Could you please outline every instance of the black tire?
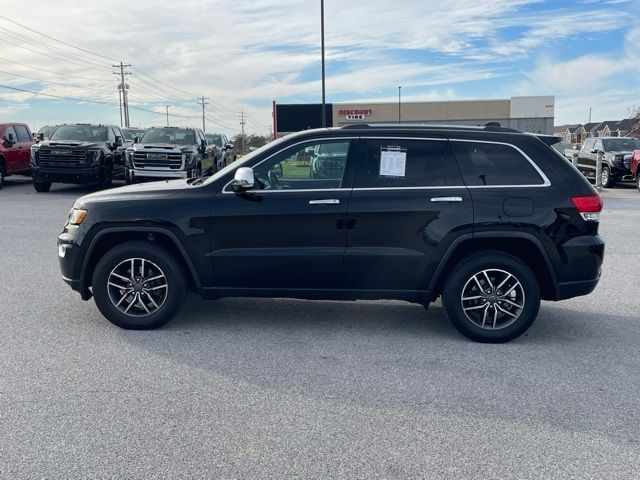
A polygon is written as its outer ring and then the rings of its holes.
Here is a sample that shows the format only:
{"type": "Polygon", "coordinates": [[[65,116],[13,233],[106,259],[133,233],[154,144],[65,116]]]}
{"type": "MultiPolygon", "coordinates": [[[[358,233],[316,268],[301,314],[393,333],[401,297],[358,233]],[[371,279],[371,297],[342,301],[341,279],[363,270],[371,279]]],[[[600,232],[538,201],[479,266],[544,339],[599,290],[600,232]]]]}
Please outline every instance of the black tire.
{"type": "Polygon", "coordinates": [[[98,184],[98,188],[102,190],[103,189],[107,189],[112,187],[113,181],[113,167],[110,165],[105,165],[102,171],[101,177],[99,179],[98,184]]]}
{"type": "Polygon", "coordinates": [[[613,180],[611,176],[611,172],[609,167],[605,165],[602,168],[601,178],[601,182],[602,188],[611,188],[615,185],[615,181],[613,180]]]}
{"type": "Polygon", "coordinates": [[[4,166],[2,162],[0,162],[0,190],[4,186],[5,178],[4,166]]]}
{"type": "MultiPolygon", "coordinates": [[[[109,251],[98,263],[94,271],[92,279],[92,290],[96,305],[105,318],[115,325],[125,329],[139,330],[159,328],[170,321],[180,309],[185,299],[187,292],[187,278],[181,265],[174,255],[162,247],[152,242],[140,241],[131,241],[119,245],[109,251]],[[108,285],[111,273],[120,265],[125,265],[131,258],[142,259],[159,269],[166,279],[167,288],[164,299],[158,304],[158,308],[142,316],[135,316],[119,309],[110,295],[114,295],[114,289],[108,285]]],[[[134,307],[132,311],[143,306],[140,302],[130,297],[124,299],[123,308],[125,303],[133,303],[134,307]]],[[[115,289],[116,293],[123,297],[121,290],[115,289]]],[[[150,269],[152,275],[156,275],[157,271],[150,269]]],[[[147,302],[147,306],[151,308],[152,304],[147,302]]],[[[138,281],[138,286],[143,285],[138,281]]]]}
{"type": "MultiPolygon", "coordinates": [[[[528,266],[516,257],[499,251],[485,251],[468,256],[457,264],[446,279],[442,296],[445,309],[450,320],[457,330],[471,340],[486,343],[498,343],[507,342],[522,335],[533,323],[538,313],[540,304],[540,287],[536,277],[528,266]],[[521,300],[511,299],[517,302],[523,302],[523,306],[519,311],[504,303],[493,294],[487,299],[469,300],[464,301],[477,303],[466,303],[469,317],[463,308],[463,292],[467,292],[465,288],[474,288],[473,276],[489,269],[489,276],[496,274],[498,283],[507,276],[499,277],[504,273],[512,275],[521,286],[516,290],[523,293],[521,300]],[[481,327],[479,318],[485,310],[489,313],[490,323],[496,311],[496,317],[502,319],[503,326],[496,322],[496,328],[481,327]],[[500,305],[504,305],[506,309],[518,314],[515,319],[502,311],[500,305]],[[471,319],[474,315],[478,316],[477,324],[471,319]],[[484,307],[469,308],[480,304],[488,306],[484,307]],[[496,310],[495,304],[499,304],[496,310]]],[[[474,298],[472,294],[464,298],[474,298]]]]}
{"type": "Polygon", "coordinates": [[[636,185],[639,192],[640,192],[640,171],[639,171],[636,178],[636,185]]]}
{"type": "Polygon", "coordinates": [[[49,192],[51,187],[51,182],[46,182],[34,181],[33,184],[34,188],[37,192],[44,193],[49,192]]]}

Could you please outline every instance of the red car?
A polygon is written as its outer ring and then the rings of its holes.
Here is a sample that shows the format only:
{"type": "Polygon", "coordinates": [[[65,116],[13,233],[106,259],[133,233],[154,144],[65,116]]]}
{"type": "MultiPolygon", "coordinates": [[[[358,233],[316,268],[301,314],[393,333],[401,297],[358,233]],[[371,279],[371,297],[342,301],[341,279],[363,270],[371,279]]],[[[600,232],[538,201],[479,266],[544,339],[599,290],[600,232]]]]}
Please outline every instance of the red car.
{"type": "Polygon", "coordinates": [[[13,174],[30,174],[30,148],[35,142],[29,128],[26,124],[18,123],[0,123],[0,188],[2,188],[6,176],[13,174]]]}

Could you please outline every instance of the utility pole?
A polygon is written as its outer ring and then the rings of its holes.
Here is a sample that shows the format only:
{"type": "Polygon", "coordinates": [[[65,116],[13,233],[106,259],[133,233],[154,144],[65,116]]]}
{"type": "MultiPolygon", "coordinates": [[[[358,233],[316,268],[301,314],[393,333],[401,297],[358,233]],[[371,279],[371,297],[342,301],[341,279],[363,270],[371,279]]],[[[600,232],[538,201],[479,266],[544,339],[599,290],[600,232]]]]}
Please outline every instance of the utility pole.
{"type": "Polygon", "coordinates": [[[209,102],[205,101],[209,99],[209,97],[206,97],[202,96],[200,100],[201,100],[202,112],[202,129],[204,133],[206,131],[205,124],[205,104],[206,106],[209,102]]]}
{"type": "Polygon", "coordinates": [[[240,123],[241,127],[241,151],[244,152],[245,150],[245,133],[244,128],[246,123],[245,116],[246,118],[246,114],[243,110],[241,113],[241,119],[240,123]]]}
{"type": "Polygon", "coordinates": [[[166,105],[166,126],[169,127],[169,109],[170,105],[166,105]]]}
{"type": "Polygon", "coordinates": [[[325,49],[324,26],[324,0],[321,0],[321,54],[322,86],[322,127],[325,128],[326,126],[326,108],[325,85],[325,49]]]}
{"type": "MultiPolygon", "coordinates": [[[[131,74],[130,72],[126,72],[125,68],[131,67],[131,64],[125,64],[121,61],[119,65],[112,65],[113,68],[118,68],[120,72],[112,72],[116,75],[120,75],[120,83],[118,88],[121,93],[122,97],[122,108],[124,112],[124,126],[129,128],[130,124],[129,120],[128,101],[128,86],[125,81],[125,77],[131,74]]],[[[121,119],[121,127],[122,125],[122,117],[121,119]]]]}
{"type": "Polygon", "coordinates": [[[398,123],[401,123],[401,86],[399,86],[398,89],[398,123]]]}
{"type": "Polygon", "coordinates": [[[120,89],[118,89],[119,97],[119,103],[120,121],[120,125],[122,128],[123,124],[123,119],[122,100],[122,93],[120,89]]]}
{"type": "Polygon", "coordinates": [[[591,123],[592,117],[592,107],[590,107],[589,110],[589,122],[587,123],[591,123]]]}

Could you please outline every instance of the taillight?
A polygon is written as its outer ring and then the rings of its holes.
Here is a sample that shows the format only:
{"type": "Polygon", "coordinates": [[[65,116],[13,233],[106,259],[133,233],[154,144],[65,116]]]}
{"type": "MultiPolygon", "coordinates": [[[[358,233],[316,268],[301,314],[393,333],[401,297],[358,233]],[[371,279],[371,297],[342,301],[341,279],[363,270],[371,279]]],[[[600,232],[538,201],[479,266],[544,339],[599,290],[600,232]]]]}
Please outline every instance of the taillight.
{"type": "Polygon", "coordinates": [[[603,204],[600,195],[590,195],[588,196],[574,196],[571,200],[575,207],[585,220],[590,221],[599,221],[599,215],[603,207],[603,204]]]}

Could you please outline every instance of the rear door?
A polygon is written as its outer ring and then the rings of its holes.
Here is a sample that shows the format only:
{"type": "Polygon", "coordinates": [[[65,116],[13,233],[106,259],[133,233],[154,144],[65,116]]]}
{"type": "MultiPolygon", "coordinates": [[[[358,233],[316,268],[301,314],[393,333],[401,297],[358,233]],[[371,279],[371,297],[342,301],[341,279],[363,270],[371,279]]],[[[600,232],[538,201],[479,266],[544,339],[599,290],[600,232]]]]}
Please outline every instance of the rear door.
{"type": "Polygon", "coordinates": [[[348,289],[420,291],[426,290],[440,260],[453,240],[463,234],[472,232],[473,210],[470,196],[462,181],[459,169],[452,155],[446,138],[418,138],[370,137],[361,139],[354,189],[349,205],[347,225],[347,247],[345,251],[345,263],[348,289]]]}
{"type": "Polygon", "coordinates": [[[17,141],[18,153],[14,170],[24,172],[30,170],[30,147],[34,142],[30,132],[26,126],[17,124],[14,127],[17,137],[17,141]]]}
{"type": "Polygon", "coordinates": [[[275,152],[253,166],[257,188],[240,194],[232,192],[228,183],[216,196],[211,217],[212,249],[210,256],[215,277],[215,286],[223,288],[298,289],[340,289],[344,280],[343,257],[345,246],[345,219],[352,181],[347,159],[350,154],[351,139],[346,138],[304,141],[275,152]],[[312,164],[303,160],[303,151],[319,145],[334,152],[332,158],[322,164],[323,176],[315,175],[312,170],[312,164]]]}
{"type": "Polygon", "coordinates": [[[4,153],[7,169],[7,173],[12,173],[19,170],[20,147],[16,131],[12,125],[8,125],[5,129],[2,138],[4,145],[4,153]],[[10,134],[13,136],[14,142],[11,146],[8,142],[10,134]]]}

